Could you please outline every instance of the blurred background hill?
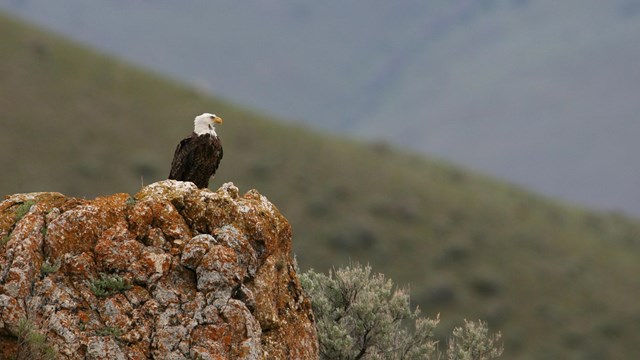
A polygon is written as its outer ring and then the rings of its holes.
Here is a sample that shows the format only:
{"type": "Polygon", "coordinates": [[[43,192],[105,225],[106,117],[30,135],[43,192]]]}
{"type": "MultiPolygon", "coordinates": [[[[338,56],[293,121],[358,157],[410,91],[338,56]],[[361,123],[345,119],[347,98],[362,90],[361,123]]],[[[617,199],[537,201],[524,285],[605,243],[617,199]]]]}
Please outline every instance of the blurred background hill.
{"type": "Polygon", "coordinates": [[[600,209],[616,209],[640,215],[640,166],[635,157],[640,151],[640,114],[640,0],[469,0],[397,1],[375,0],[361,2],[277,0],[222,1],[0,0],[0,7],[47,26],[100,49],[190,83],[218,95],[313,127],[370,139],[383,139],[415,151],[444,158],[548,194],[600,209]]]}
{"type": "Polygon", "coordinates": [[[410,285],[413,302],[432,318],[441,313],[443,334],[464,319],[487,319],[492,329],[504,332],[507,359],[619,359],[640,357],[638,344],[640,329],[640,282],[636,279],[640,269],[640,223],[617,213],[596,212],[561,203],[438,160],[400,150],[381,141],[357,142],[290,124],[257,111],[210,96],[206,92],[97,53],[2,15],[0,21],[0,195],[36,191],[59,191],[69,195],[91,197],[118,192],[134,193],[144,184],[166,178],[175,144],[192,130],[192,116],[203,111],[215,111],[228,120],[220,128],[226,155],[211,188],[231,180],[243,191],[256,188],[276,204],[293,225],[295,252],[302,269],[314,268],[322,271],[354,261],[368,263],[400,284],[410,285]]]}

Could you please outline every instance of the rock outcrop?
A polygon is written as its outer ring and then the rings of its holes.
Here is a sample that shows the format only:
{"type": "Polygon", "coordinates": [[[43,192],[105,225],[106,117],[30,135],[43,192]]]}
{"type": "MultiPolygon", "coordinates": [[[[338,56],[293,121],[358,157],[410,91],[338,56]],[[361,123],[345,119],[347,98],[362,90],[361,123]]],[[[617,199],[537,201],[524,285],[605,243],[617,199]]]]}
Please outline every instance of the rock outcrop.
{"type": "Polygon", "coordinates": [[[287,221],[267,199],[254,190],[240,196],[236,187],[229,182],[215,192],[197,189],[193,184],[168,180],[147,186],[134,196],[120,194],[88,200],[67,197],[58,193],[32,193],[9,196],[0,205],[0,360],[28,350],[28,341],[20,338],[26,323],[46,338],[45,343],[57,352],[57,358],[65,359],[317,359],[317,340],[311,306],[298,281],[291,255],[291,228],[287,221]]]}

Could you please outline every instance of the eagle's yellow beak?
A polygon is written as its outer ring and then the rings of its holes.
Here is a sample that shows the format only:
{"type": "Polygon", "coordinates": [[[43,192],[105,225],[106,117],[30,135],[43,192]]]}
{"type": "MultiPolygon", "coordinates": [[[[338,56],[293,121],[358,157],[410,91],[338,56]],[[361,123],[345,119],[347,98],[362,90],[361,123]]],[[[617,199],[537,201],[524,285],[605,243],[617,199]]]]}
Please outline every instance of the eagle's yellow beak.
{"type": "Polygon", "coordinates": [[[223,124],[223,119],[219,117],[215,116],[213,120],[215,124],[223,124]]]}

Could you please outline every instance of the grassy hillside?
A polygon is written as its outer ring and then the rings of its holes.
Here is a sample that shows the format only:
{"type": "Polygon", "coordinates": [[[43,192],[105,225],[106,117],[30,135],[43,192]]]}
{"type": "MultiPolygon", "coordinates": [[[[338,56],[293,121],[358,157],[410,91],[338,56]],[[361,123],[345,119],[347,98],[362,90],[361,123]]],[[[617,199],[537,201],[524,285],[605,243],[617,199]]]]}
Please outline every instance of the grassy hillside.
{"type": "Polygon", "coordinates": [[[142,181],[146,184],[166,177],[175,145],[191,130],[193,116],[205,111],[215,112],[227,120],[220,128],[226,153],[212,188],[231,180],[244,191],[254,187],[273,201],[293,225],[295,250],[301,267],[323,270],[353,260],[372,264],[376,271],[384,272],[398,283],[410,285],[413,299],[427,315],[441,314],[443,331],[465,318],[482,318],[505,334],[506,358],[530,359],[553,358],[639,358],[640,284],[636,277],[640,270],[640,223],[612,214],[592,213],[548,200],[511,186],[435,161],[395,150],[384,144],[364,144],[320,134],[276,122],[260,114],[203,94],[166,79],[132,67],[0,16],[0,195],[30,191],[58,191],[71,195],[91,197],[115,192],[137,192],[142,181]]]}
{"type": "Polygon", "coordinates": [[[206,1],[172,1],[0,0],[1,7],[113,54],[210,89],[223,96],[326,129],[386,140],[428,154],[435,154],[555,196],[583,203],[599,209],[620,209],[640,216],[640,168],[637,164],[640,104],[640,6],[638,0],[441,0],[296,1],[288,0],[206,1]]]}

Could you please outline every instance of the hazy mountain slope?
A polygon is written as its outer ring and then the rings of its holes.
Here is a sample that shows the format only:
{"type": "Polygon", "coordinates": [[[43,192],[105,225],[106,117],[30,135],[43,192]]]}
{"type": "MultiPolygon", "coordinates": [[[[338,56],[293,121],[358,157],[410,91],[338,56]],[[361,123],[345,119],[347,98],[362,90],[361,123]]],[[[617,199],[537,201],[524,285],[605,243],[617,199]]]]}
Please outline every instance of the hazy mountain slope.
{"type": "Polygon", "coordinates": [[[227,119],[220,129],[226,152],[213,187],[232,180],[243,192],[255,187],[277,205],[293,226],[295,251],[301,267],[325,270],[352,260],[369,263],[401,284],[410,284],[414,300],[430,317],[440,313],[445,322],[442,331],[465,318],[482,318],[505,333],[507,358],[528,359],[553,358],[636,358],[640,319],[639,246],[640,224],[620,216],[592,213],[568,207],[460,169],[397,151],[382,144],[356,143],[273,122],[261,115],[205,95],[0,17],[0,194],[29,191],[57,191],[86,197],[117,192],[135,193],[141,186],[166,177],[175,144],[191,130],[193,115],[212,110],[227,119]]]}
{"type": "Polygon", "coordinates": [[[357,132],[374,135],[384,129],[393,139],[406,141],[429,153],[438,154],[552,194],[598,206],[640,210],[640,194],[635,189],[640,177],[640,166],[634,163],[631,155],[640,150],[634,138],[640,133],[640,103],[635,99],[640,89],[640,18],[624,15],[620,2],[530,1],[525,9],[496,6],[465,25],[452,29],[443,40],[426,45],[409,61],[396,82],[386,89],[381,106],[374,106],[368,123],[361,122],[357,132]],[[400,127],[389,126],[387,119],[403,116],[405,111],[409,116],[400,127]]]}
{"type": "Polygon", "coordinates": [[[98,47],[192,83],[220,95],[323,128],[367,137],[382,138],[497,175],[546,193],[601,208],[617,208],[640,214],[640,167],[634,157],[640,150],[636,137],[640,132],[640,102],[636,100],[640,85],[640,0],[481,0],[390,1],[345,2],[336,0],[308,3],[290,0],[191,2],[46,0],[0,0],[0,5],[98,47]]]}

